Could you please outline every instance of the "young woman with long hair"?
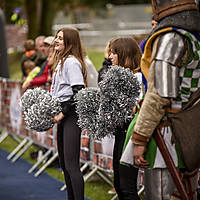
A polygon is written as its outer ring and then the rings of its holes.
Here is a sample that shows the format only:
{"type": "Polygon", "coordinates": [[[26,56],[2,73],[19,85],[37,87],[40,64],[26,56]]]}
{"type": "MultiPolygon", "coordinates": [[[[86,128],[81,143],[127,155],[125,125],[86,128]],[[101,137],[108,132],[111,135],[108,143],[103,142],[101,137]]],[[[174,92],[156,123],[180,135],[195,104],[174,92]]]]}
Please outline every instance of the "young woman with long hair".
{"type": "Polygon", "coordinates": [[[81,129],[78,127],[77,122],[78,117],[75,111],[75,103],[73,98],[76,93],[87,85],[86,76],[86,72],[84,60],[83,50],[79,33],[76,29],[72,28],[64,28],[59,30],[58,29],[55,39],[55,47],[56,54],[55,59],[56,66],[53,75],[51,88],[51,92],[52,96],[56,96],[61,103],[62,111],[52,119],[56,123],[58,123],[57,128],[57,144],[60,164],[63,171],[67,188],[68,200],[84,200],[84,182],[82,174],[80,170],[80,147],[81,129]]]}
{"type": "MultiPolygon", "coordinates": [[[[113,159],[114,181],[114,186],[116,191],[118,195],[119,200],[139,200],[139,197],[137,193],[137,183],[138,169],[131,165],[126,165],[120,164],[120,160],[122,153],[123,146],[126,138],[126,131],[128,128],[128,123],[122,128],[118,128],[115,133],[115,140],[113,154],[113,159]]],[[[141,84],[142,76],[140,72],[140,67],[141,51],[137,43],[134,39],[130,37],[126,37],[122,38],[118,37],[114,38],[110,41],[107,49],[109,57],[113,65],[117,65],[125,68],[129,68],[137,77],[141,84]]],[[[142,91],[140,97],[140,99],[142,95],[142,91]]]]}

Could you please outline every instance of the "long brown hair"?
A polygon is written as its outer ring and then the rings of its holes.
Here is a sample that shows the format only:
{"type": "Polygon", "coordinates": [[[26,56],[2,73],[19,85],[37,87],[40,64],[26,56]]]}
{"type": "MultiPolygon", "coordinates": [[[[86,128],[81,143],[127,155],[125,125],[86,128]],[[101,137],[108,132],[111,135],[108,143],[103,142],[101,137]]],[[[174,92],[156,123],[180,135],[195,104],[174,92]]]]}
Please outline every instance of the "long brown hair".
{"type": "Polygon", "coordinates": [[[140,69],[140,62],[142,54],[140,49],[135,39],[134,39],[130,37],[116,37],[111,40],[109,44],[108,52],[109,56],[111,52],[118,55],[118,65],[125,68],[130,68],[133,72],[134,73],[138,72],[140,69]]]}
{"type": "Polygon", "coordinates": [[[56,36],[61,31],[63,32],[64,50],[61,52],[57,52],[57,57],[56,55],[57,62],[58,64],[58,60],[61,60],[61,72],[65,61],[65,60],[69,57],[67,56],[72,55],[81,63],[82,67],[82,72],[85,84],[86,84],[87,87],[87,74],[84,59],[84,53],[81,40],[80,35],[77,29],[66,27],[68,28],[63,28],[57,31],[56,36]]]}

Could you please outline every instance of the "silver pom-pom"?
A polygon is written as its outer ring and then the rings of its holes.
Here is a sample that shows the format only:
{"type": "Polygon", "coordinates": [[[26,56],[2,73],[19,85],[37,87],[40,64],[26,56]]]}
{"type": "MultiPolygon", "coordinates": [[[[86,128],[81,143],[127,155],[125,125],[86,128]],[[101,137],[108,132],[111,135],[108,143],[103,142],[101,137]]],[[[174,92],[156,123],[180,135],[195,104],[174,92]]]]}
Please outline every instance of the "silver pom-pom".
{"type": "Polygon", "coordinates": [[[33,89],[28,89],[23,95],[20,100],[20,105],[24,114],[24,119],[28,128],[38,131],[45,131],[53,127],[54,123],[52,122],[52,118],[61,111],[61,106],[59,102],[56,97],[51,96],[51,94],[47,91],[41,88],[37,88],[33,89]]]}
{"type": "MultiPolygon", "coordinates": [[[[103,80],[99,83],[100,93],[100,97],[99,117],[98,121],[103,123],[99,125],[99,131],[101,132],[103,131],[108,133],[106,134],[113,134],[117,128],[123,128],[124,124],[129,122],[132,118],[132,111],[140,93],[140,85],[136,76],[128,68],[124,68],[119,66],[112,66],[107,72],[103,80]],[[106,127],[104,130],[101,128],[106,127]]],[[[98,134],[102,135],[104,133],[100,133],[98,134]]]]}
{"type": "Polygon", "coordinates": [[[87,130],[87,133],[93,137],[96,137],[96,133],[98,129],[97,119],[98,115],[99,105],[99,101],[100,97],[99,93],[99,89],[90,87],[91,88],[86,88],[81,90],[76,94],[74,98],[77,103],[76,106],[76,112],[77,112],[79,116],[78,123],[79,127],[83,130],[87,130]]]}
{"type": "Polygon", "coordinates": [[[141,88],[136,76],[128,69],[118,66],[112,66],[106,73],[103,80],[98,84],[99,89],[94,90],[86,89],[79,91],[77,101],[77,112],[79,115],[79,126],[83,129],[88,129],[91,136],[96,139],[100,139],[106,136],[110,136],[114,134],[118,128],[123,128],[125,124],[129,123],[131,121],[132,117],[133,108],[139,96],[141,88]]]}

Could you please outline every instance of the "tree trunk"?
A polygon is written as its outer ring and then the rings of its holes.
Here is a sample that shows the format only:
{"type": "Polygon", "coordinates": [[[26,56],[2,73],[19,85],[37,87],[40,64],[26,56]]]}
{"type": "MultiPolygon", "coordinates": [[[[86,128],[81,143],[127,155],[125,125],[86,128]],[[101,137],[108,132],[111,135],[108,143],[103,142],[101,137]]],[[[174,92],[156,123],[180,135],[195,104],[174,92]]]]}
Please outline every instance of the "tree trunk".
{"type": "Polygon", "coordinates": [[[0,0],[0,7],[3,11],[4,13],[5,11],[5,0],[0,0]]]}
{"type": "Polygon", "coordinates": [[[37,8],[37,2],[39,1],[35,0],[25,0],[25,4],[27,15],[28,32],[27,38],[30,39],[34,39],[38,36],[39,32],[38,25],[37,8]]]}
{"type": "Polygon", "coordinates": [[[39,32],[42,36],[43,35],[47,36],[52,35],[52,28],[54,17],[55,17],[57,4],[56,1],[50,0],[42,0],[42,6],[40,23],[39,32]]]}

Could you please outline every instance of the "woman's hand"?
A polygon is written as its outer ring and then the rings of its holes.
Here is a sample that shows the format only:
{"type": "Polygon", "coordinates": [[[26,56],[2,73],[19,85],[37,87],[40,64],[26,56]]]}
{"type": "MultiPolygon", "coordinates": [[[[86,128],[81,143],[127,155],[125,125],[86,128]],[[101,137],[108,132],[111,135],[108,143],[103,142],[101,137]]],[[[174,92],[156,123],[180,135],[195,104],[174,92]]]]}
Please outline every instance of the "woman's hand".
{"type": "Polygon", "coordinates": [[[59,114],[54,116],[54,118],[52,118],[52,121],[55,123],[60,123],[60,122],[64,117],[63,113],[61,111],[59,114]]]}

